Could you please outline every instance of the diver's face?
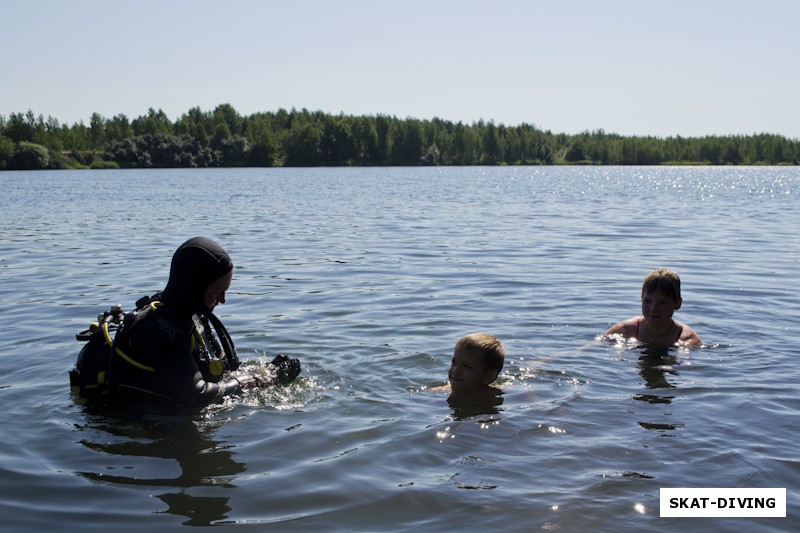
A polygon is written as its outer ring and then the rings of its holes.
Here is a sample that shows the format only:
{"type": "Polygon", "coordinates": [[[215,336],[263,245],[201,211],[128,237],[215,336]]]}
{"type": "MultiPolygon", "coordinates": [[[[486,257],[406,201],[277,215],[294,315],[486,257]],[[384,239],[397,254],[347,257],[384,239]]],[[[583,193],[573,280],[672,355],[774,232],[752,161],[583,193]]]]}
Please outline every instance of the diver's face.
{"type": "Polygon", "coordinates": [[[204,303],[209,309],[213,309],[218,304],[224,304],[226,292],[229,288],[231,284],[233,275],[233,270],[222,276],[210,284],[206,289],[204,293],[204,303]]]}

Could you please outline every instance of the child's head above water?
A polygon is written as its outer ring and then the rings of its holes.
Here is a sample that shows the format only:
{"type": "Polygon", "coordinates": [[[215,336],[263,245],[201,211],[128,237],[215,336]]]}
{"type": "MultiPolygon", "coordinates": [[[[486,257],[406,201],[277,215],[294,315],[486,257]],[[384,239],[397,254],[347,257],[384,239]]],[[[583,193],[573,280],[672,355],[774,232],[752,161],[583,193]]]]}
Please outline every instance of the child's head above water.
{"type": "Polygon", "coordinates": [[[646,294],[652,295],[656,294],[660,294],[669,298],[676,306],[677,309],[682,301],[681,294],[681,282],[677,272],[664,268],[660,268],[649,273],[644,280],[642,288],[642,297],[644,298],[646,294]]]}
{"type": "Polygon", "coordinates": [[[484,333],[475,333],[463,337],[456,343],[448,375],[452,392],[486,391],[496,379],[503,367],[505,358],[505,349],[503,345],[495,336],[484,333]]]}
{"type": "Polygon", "coordinates": [[[664,268],[660,268],[651,272],[646,276],[642,286],[641,297],[641,316],[631,318],[618,323],[607,330],[605,336],[620,336],[624,338],[633,338],[649,345],[669,346],[678,342],[691,345],[702,345],[702,340],[692,328],[673,319],[673,314],[682,307],[681,286],[681,279],[675,271],[664,268]]]}

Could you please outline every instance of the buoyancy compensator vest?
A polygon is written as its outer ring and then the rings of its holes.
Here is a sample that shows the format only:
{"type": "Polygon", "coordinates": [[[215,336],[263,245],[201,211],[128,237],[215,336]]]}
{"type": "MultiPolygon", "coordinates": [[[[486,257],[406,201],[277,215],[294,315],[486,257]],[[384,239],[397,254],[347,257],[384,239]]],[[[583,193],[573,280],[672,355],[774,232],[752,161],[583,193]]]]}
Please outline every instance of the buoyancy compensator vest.
{"type": "MultiPolygon", "coordinates": [[[[155,372],[154,368],[140,363],[116,346],[115,339],[124,331],[128,334],[149,312],[156,312],[161,305],[158,292],[155,296],[145,296],[136,302],[136,310],[126,314],[120,305],[115,305],[109,310],[99,315],[97,322],[92,322],[88,328],[76,334],[76,340],[86,342],[79,354],[74,367],[69,373],[71,390],[75,394],[86,400],[102,398],[108,394],[107,374],[112,356],[117,356],[145,371],[155,372]]],[[[194,328],[190,340],[192,353],[205,381],[220,382],[225,371],[236,370],[240,365],[233,342],[225,327],[213,313],[193,315],[194,328]]]]}
{"type": "Polygon", "coordinates": [[[99,315],[97,321],[90,324],[89,328],[76,334],[76,339],[86,343],[79,353],[75,366],[69,373],[71,390],[82,398],[89,399],[100,398],[108,393],[106,379],[113,341],[112,336],[122,324],[125,315],[121,306],[115,305],[109,310],[99,315]]]}

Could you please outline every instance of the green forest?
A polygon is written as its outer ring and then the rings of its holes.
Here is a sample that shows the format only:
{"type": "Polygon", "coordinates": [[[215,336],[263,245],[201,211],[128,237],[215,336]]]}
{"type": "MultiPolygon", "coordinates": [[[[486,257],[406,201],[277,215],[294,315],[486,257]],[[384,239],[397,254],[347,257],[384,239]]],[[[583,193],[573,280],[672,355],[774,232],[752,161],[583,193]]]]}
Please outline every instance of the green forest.
{"type": "Polygon", "coordinates": [[[93,113],[87,126],[81,121],[72,125],[62,124],[55,118],[37,115],[31,110],[0,117],[0,170],[112,168],[274,167],[353,166],[516,165],[800,165],[800,140],[767,133],[745,135],[690,137],[623,136],[599,130],[575,134],[553,133],[529,124],[510,126],[483,120],[469,124],[438,119],[424,120],[381,115],[369,116],[332,115],[318,111],[282,109],[242,116],[229,104],[223,104],[208,112],[194,107],[172,122],[162,110],[149,109],[147,114],[131,119],[122,114],[109,118],[93,113]]]}

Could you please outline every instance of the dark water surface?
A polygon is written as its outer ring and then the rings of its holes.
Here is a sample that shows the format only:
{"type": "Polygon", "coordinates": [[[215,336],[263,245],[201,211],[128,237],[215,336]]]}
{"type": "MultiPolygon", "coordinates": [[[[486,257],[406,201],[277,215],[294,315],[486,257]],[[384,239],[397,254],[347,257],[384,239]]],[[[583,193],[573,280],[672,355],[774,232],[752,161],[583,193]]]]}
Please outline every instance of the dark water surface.
{"type": "Polygon", "coordinates": [[[800,172],[797,168],[493,168],[263,169],[0,172],[0,424],[0,529],[158,531],[213,525],[271,531],[487,531],[800,531],[800,455],[797,448],[800,407],[800,172]],[[212,236],[227,248],[237,267],[227,303],[216,311],[233,335],[241,358],[258,364],[281,352],[302,359],[303,378],[288,388],[257,392],[194,417],[145,417],[128,421],[88,411],[70,395],[67,374],[80,347],[74,335],[114,303],[130,309],[137,298],[164,288],[173,250],[197,233],[212,236]],[[595,340],[610,324],[639,313],[639,291],[646,272],[661,265],[679,270],[685,304],[675,317],[691,325],[704,339],[704,347],[651,357],[634,348],[595,340]],[[475,330],[495,333],[507,346],[503,402],[496,409],[457,410],[430,387],[444,383],[454,342],[475,330]],[[787,519],[660,519],[660,487],[787,487],[787,519]]]}

